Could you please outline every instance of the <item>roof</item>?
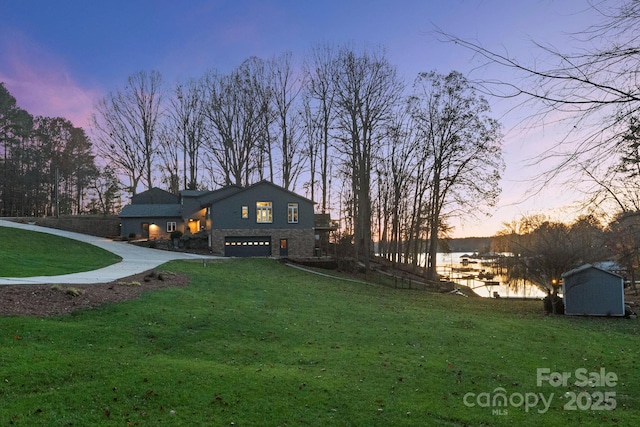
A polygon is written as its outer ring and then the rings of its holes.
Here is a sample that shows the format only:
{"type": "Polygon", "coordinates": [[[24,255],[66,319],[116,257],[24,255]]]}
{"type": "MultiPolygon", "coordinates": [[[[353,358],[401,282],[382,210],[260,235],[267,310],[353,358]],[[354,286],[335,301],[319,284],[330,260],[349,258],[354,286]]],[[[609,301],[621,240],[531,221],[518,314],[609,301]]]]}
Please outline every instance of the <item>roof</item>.
{"type": "Polygon", "coordinates": [[[199,197],[209,192],[210,191],[196,190],[181,190],[180,192],[181,196],[186,197],[199,197]]]}
{"type": "Polygon", "coordinates": [[[166,204],[179,203],[179,196],[176,195],[169,192],[156,187],[152,188],[139,194],[132,196],[131,201],[131,205],[148,204],[166,204]]]}
{"type": "Polygon", "coordinates": [[[597,270],[618,278],[622,278],[619,275],[608,270],[601,268],[598,267],[591,264],[585,264],[581,266],[572,270],[566,272],[562,274],[562,277],[569,277],[590,269],[592,269],[597,270]]]}
{"type": "Polygon", "coordinates": [[[124,206],[119,216],[120,218],[161,217],[181,217],[182,209],[180,204],[134,204],[124,206]]]}
{"type": "Polygon", "coordinates": [[[202,208],[226,197],[239,192],[242,191],[242,187],[235,185],[230,185],[222,188],[210,191],[205,193],[199,197],[199,201],[202,208]]]}
{"type": "Polygon", "coordinates": [[[233,192],[226,194],[222,197],[212,201],[209,203],[213,204],[232,196],[238,193],[248,191],[261,186],[268,186],[279,191],[287,193],[296,198],[309,203],[316,204],[313,201],[290,190],[288,190],[267,180],[263,180],[243,188],[238,191],[233,192]]]}
{"type": "MultiPolygon", "coordinates": [[[[119,216],[120,218],[182,217],[183,212],[183,208],[180,202],[180,197],[159,188],[155,187],[151,189],[133,196],[131,204],[124,206],[119,216]]],[[[181,191],[182,197],[196,198],[199,203],[201,208],[208,206],[231,197],[236,194],[254,189],[258,187],[267,186],[278,191],[286,193],[304,202],[312,204],[316,203],[292,191],[286,189],[266,180],[261,181],[243,188],[237,185],[230,185],[213,191],[185,190],[181,191]]]]}

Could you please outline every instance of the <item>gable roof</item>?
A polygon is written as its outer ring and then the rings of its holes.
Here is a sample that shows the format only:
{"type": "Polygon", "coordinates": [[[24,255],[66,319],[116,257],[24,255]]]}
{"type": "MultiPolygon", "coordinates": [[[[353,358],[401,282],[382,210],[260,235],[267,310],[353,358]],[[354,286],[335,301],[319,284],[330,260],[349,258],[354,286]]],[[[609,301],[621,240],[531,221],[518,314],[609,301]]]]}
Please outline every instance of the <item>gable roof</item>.
{"type": "Polygon", "coordinates": [[[131,204],[135,205],[144,204],[168,204],[179,203],[179,196],[176,195],[169,192],[156,187],[152,188],[139,194],[132,196],[131,200],[131,204]]]}
{"type": "Polygon", "coordinates": [[[210,191],[202,195],[198,198],[201,208],[211,204],[216,201],[237,193],[243,190],[242,186],[234,185],[230,185],[222,188],[210,191]]]}
{"type": "Polygon", "coordinates": [[[566,272],[562,274],[562,277],[569,277],[590,269],[596,270],[608,274],[617,278],[622,278],[621,276],[615,273],[605,269],[596,266],[591,264],[585,264],[581,266],[572,270],[566,272]]]}
{"type": "Polygon", "coordinates": [[[260,187],[270,187],[275,190],[289,194],[289,195],[307,203],[316,204],[313,201],[292,191],[286,189],[267,180],[263,180],[243,188],[237,187],[239,190],[231,193],[220,198],[211,201],[209,204],[215,204],[221,201],[240,193],[248,192],[260,187]]]}
{"type": "Polygon", "coordinates": [[[183,197],[199,197],[209,192],[210,191],[198,190],[181,190],[179,194],[183,197]]]}
{"type": "Polygon", "coordinates": [[[124,206],[118,217],[127,217],[132,218],[137,217],[141,218],[146,217],[181,217],[182,212],[182,208],[180,204],[135,204],[124,206]]]}
{"type": "MultiPolygon", "coordinates": [[[[155,187],[151,189],[133,196],[130,204],[123,207],[119,217],[129,218],[140,217],[181,217],[183,213],[183,207],[180,201],[180,197],[159,188],[155,187]]],[[[250,191],[254,191],[263,187],[267,187],[263,191],[271,191],[275,190],[284,193],[305,203],[315,204],[315,202],[296,193],[266,180],[263,180],[244,188],[237,185],[231,185],[218,189],[210,191],[186,190],[181,191],[181,196],[197,199],[201,208],[212,205],[229,198],[237,194],[250,191]]]]}

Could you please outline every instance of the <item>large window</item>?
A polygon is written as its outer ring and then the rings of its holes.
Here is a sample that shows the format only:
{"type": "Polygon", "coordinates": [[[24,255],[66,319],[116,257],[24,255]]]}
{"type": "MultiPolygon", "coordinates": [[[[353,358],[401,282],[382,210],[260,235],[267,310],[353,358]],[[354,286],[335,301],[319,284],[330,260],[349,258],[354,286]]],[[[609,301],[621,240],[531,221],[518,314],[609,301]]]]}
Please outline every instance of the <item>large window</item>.
{"type": "Polygon", "coordinates": [[[272,208],[272,202],[256,202],[257,223],[273,223],[272,208]]]}
{"type": "Polygon", "coordinates": [[[296,203],[289,203],[288,206],[288,223],[298,223],[298,204],[296,203]]]}

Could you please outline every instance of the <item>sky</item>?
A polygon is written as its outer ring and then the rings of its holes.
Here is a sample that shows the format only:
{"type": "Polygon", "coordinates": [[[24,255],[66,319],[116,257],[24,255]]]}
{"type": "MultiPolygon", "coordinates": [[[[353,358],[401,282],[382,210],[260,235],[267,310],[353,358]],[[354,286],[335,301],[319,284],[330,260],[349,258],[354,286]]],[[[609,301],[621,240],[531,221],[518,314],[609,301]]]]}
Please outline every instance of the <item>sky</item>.
{"type": "MultiPolygon", "coordinates": [[[[256,0],[120,0],[98,1],[76,0],[0,0],[0,79],[22,107],[34,115],[68,118],[77,126],[89,129],[89,118],[98,99],[124,86],[127,77],[139,71],[158,70],[168,83],[200,76],[210,69],[228,72],[252,55],[265,59],[287,52],[300,59],[317,43],[366,45],[385,48],[390,62],[409,85],[420,72],[435,70],[444,74],[456,69],[470,78],[506,78],[503,70],[482,66],[473,53],[457,45],[443,42],[434,30],[438,29],[527,61],[538,61],[533,41],[569,49],[570,35],[596,22],[596,17],[587,0],[256,0]]],[[[556,220],[570,221],[576,212],[570,207],[579,196],[565,188],[553,185],[533,195],[530,179],[541,170],[530,161],[563,137],[562,133],[551,125],[533,129],[522,129],[521,122],[530,112],[514,109],[512,102],[489,98],[494,117],[503,123],[505,172],[501,183],[502,196],[492,215],[475,221],[471,216],[454,224],[453,237],[494,235],[504,223],[516,220],[522,215],[545,214],[556,220]]]]}

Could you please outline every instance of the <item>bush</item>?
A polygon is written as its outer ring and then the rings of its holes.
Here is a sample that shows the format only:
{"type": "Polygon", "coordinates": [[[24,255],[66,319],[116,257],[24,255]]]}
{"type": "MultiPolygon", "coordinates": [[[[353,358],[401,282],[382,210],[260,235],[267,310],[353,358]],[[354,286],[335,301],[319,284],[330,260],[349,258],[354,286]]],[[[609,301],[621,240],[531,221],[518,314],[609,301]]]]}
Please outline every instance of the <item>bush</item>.
{"type": "Polygon", "coordinates": [[[85,293],[85,290],[72,287],[66,289],[65,293],[74,297],[82,295],[85,293]]]}
{"type": "Polygon", "coordinates": [[[179,230],[175,230],[170,233],[171,240],[172,239],[179,239],[182,237],[183,233],[179,230]]]}
{"type": "Polygon", "coordinates": [[[550,313],[557,314],[564,314],[564,306],[562,298],[555,294],[548,294],[543,300],[543,305],[545,313],[552,314],[550,313]]]}
{"type": "Polygon", "coordinates": [[[141,286],[141,283],[137,281],[128,282],[124,281],[117,282],[118,285],[123,286],[127,286],[136,287],[141,286]]]}

